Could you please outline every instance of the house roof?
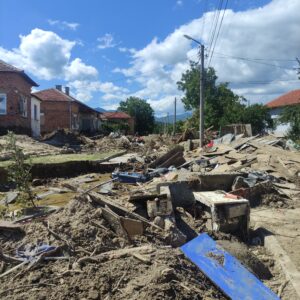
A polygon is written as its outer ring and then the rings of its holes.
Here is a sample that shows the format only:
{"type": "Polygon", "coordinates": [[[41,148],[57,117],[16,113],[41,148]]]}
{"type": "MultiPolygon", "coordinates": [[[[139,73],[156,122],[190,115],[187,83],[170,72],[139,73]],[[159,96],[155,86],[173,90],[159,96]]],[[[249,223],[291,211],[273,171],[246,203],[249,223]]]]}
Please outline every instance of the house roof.
{"type": "Polygon", "coordinates": [[[267,103],[266,106],[273,108],[287,106],[300,104],[300,89],[296,90],[294,90],[287,93],[267,103]]]}
{"type": "Polygon", "coordinates": [[[33,95],[40,99],[42,101],[60,101],[65,102],[74,101],[74,99],[70,96],[69,96],[62,92],[54,88],[49,88],[51,89],[47,89],[36,92],[31,95],[33,95]]]}
{"type": "Polygon", "coordinates": [[[42,102],[45,101],[71,102],[75,102],[84,107],[88,110],[94,112],[98,114],[100,114],[99,112],[85,104],[73,97],[64,93],[64,92],[57,90],[59,89],[53,88],[49,88],[51,89],[47,89],[33,93],[31,94],[34,96],[42,101],[42,102]]]}
{"type": "Polygon", "coordinates": [[[101,115],[106,119],[131,119],[132,117],[126,113],[124,112],[105,112],[101,115]]]}
{"type": "Polygon", "coordinates": [[[36,82],[31,79],[24,71],[9,64],[1,60],[0,61],[0,72],[7,72],[20,74],[23,78],[33,86],[39,86],[36,82]]]}

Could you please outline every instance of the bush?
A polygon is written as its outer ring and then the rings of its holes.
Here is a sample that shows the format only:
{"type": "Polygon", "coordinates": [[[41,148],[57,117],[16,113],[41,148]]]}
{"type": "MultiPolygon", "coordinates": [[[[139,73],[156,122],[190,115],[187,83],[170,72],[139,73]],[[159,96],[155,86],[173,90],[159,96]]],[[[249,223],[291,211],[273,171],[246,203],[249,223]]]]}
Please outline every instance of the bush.
{"type": "Polygon", "coordinates": [[[17,147],[16,138],[13,132],[8,132],[6,144],[6,150],[10,152],[12,156],[13,163],[9,167],[8,174],[9,180],[15,183],[16,187],[22,194],[20,198],[26,205],[30,203],[35,206],[33,199],[33,194],[31,188],[31,175],[30,171],[32,166],[31,162],[25,163],[25,156],[22,149],[18,145],[17,147]]]}

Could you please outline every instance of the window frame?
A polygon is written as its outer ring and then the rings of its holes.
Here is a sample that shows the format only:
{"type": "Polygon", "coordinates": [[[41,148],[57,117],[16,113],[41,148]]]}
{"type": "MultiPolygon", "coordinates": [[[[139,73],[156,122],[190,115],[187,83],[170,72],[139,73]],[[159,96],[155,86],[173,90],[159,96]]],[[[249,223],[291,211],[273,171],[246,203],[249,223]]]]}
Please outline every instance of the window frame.
{"type": "Polygon", "coordinates": [[[27,107],[28,105],[27,98],[22,96],[19,99],[19,113],[23,118],[27,118],[28,116],[28,111],[27,107]]]}
{"type": "Polygon", "coordinates": [[[3,97],[5,100],[5,111],[3,114],[0,109],[0,115],[7,115],[7,94],[5,93],[0,93],[0,97],[3,97]]]}

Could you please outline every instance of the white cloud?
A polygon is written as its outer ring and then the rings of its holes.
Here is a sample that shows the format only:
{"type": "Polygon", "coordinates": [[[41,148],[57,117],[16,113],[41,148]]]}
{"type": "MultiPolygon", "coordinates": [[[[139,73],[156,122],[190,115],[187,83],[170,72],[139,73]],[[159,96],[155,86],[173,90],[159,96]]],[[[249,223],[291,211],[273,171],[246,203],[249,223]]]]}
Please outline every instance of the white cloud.
{"type": "MultiPolygon", "coordinates": [[[[263,7],[241,12],[226,11],[221,33],[215,51],[212,65],[216,70],[220,81],[229,81],[236,92],[259,102],[265,102],[271,98],[295,88],[299,87],[299,83],[292,84],[287,81],[297,79],[296,72],[284,68],[293,68],[293,63],[286,61],[258,61],[259,63],[230,58],[219,53],[237,57],[261,58],[292,59],[299,55],[300,35],[300,25],[299,20],[300,2],[296,0],[274,0],[263,7]],[[250,85],[247,83],[256,81],[272,81],[270,85],[254,84],[250,85]],[[277,68],[263,63],[281,66],[285,67],[277,68]]],[[[167,110],[174,96],[181,96],[177,88],[176,82],[181,79],[181,75],[189,66],[188,60],[198,60],[196,45],[182,36],[187,34],[204,43],[207,49],[210,38],[210,30],[214,15],[213,10],[201,17],[179,27],[162,40],[155,38],[146,46],[131,54],[130,68],[116,68],[113,72],[119,72],[141,85],[141,90],[136,94],[149,100],[157,111],[167,110]],[[205,17],[205,27],[202,35],[202,26],[205,17]]],[[[120,51],[126,52],[124,48],[120,51]]]]}
{"type": "Polygon", "coordinates": [[[134,54],[136,53],[136,49],[132,48],[120,47],[118,48],[120,52],[134,54]]]}
{"type": "Polygon", "coordinates": [[[109,95],[115,94],[119,98],[129,91],[125,88],[119,87],[110,82],[101,82],[98,78],[98,72],[96,68],[90,65],[85,64],[80,58],[71,59],[73,46],[77,45],[75,41],[70,41],[62,38],[54,32],[46,31],[36,28],[31,31],[27,36],[20,36],[20,44],[18,48],[8,50],[0,47],[0,56],[3,60],[32,74],[39,79],[52,80],[50,79],[64,80],[68,82],[67,84],[72,88],[71,90],[79,100],[88,101],[93,98],[93,93],[97,92],[109,95]]]}
{"type": "Polygon", "coordinates": [[[181,0],[177,0],[176,2],[176,6],[182,6],[183,5],[183,1],[181,0]]]}
{"type": "Polygon", "coordinates": [[[116,46],[117,46],[117,44],[114,39],[113,35],[110,33],[106,33],[104,36],[97,38],[97,40],[99,43],[97,47],[100,49],[103,49],[112,48],[116,46]]]}
{"type": "Polygon", "coordinates": [[[97,77],[98,73],[97,69],[92,66],[89,66],[82,62],[83,61],[79,58],[75,58],[66,68],[65,73],[65,79],[70,81],[75,80],[84,80],[93,79],[97,77]]]}
{"type": "Polygon", "coordinates": [[[49,31],[45,31],[37,28],[31,31],[27,36],[20,36],[20,44],[19,48],[8,50],[0,47],[0,55],[2,59],[27,71],[42,79],[63,78],[65,69],[69,62],[72,48],[75,46],[75,42],[63,39],[53,32],[49,31]]]}
{"type": "Polygon", "coordinates": [[[48,19],[48,23],[52,26],[56,26],[61,29],[70,29],[74,31],[78,28],[80,24],[79,23],[63,21],[48,19]]]}
{"type": "Polygon", "coordinates": [[[103,93],[102,99],[106,101],[117,99],[123,100],[126,96],[129,91],[125,88],[114,85],[112,82],[103,82],[96,80],[93,81],[89,80],[76,80],[69,83],[69,84],[71,88],[75,89],[75,97],[83,101],[88,101],[92,98],[93,94],[93,93],[98,92],[103,93]]]}

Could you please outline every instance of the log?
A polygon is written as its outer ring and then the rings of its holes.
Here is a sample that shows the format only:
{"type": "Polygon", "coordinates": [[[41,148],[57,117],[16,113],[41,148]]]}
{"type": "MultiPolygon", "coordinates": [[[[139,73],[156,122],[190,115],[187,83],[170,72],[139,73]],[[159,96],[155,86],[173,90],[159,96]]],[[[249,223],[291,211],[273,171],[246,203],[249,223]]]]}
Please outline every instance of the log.
{"type": "Polygon", "coordinates": [[[98,255],[94,256],[83,257],[73,264],[73,268],[75,269],[79,266],[80,268],[83,264],[88,263],[97,263],[109,260],[117,259],[122,258],[133,255],[133,254],[137,253],[141,253],[145,254],[153,253],[155,250],[155,248],[151,246],[147,245],[143,246],[131,248],[128,248],[116,250],[114,250],[102,253],[98,255]]]}

